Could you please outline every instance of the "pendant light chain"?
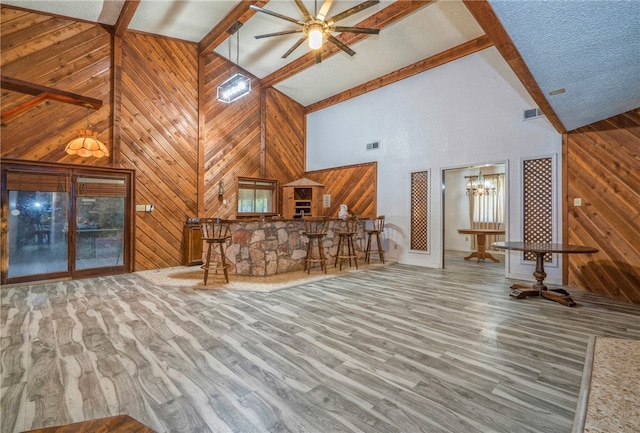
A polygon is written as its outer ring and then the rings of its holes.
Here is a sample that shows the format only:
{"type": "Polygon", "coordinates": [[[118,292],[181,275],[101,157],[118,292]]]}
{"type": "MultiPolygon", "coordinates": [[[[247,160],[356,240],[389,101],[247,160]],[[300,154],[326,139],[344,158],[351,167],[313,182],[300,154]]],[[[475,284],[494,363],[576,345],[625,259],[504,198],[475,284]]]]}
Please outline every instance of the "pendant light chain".
{"type": "MultiPolygon", "coordinates": [[[[239,72],[239,27],[235,32],[237,36],[236,57],[235,66],[236,68],[236,72],[239,72]]],[[[228,46],[228,57],[229,61],[232,61],[231,51],[232,35],[228,38],[229,43],[228,46]]],[[[229,71],[229,76],[231,76],[231,67],[229,71]]]]}
{"type": "Polygon", "coordinates": [[[237,40],[237,45],[236,66],[236,72],[239,72],[239,35],[240,29],[238,28],[237,32],[236,30],[237,40]]]}
{"type": "MultiPolygon", "coordinates": [[[[228,57],[229,61],[232,61],[231,54],[231,36],[232,38],[231,34],[228,40],[228,57]]],[[[229,76],[231,76],[231,68],[229,68],[229,76]]]]}

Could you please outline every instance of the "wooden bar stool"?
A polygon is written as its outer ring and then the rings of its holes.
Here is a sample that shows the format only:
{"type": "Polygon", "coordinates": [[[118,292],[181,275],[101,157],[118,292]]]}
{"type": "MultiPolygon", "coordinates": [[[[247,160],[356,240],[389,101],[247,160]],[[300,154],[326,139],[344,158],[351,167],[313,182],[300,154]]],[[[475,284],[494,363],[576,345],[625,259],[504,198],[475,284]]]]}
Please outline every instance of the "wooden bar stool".
{"type": "Polygon", "coordinates": [[[359,226],[359,217],[354,216],[340,222],[340,227],[334,232],[339,238],[334,267],[340,262],[340,271],[342,268],[343,262],[348,259],[350,267],[353,258],[357,270],[358,268],[357,256],[353,237],[357,234],[359,226]]]}
{"type": "Polygon", "coordinates": [[[384,251],[382,247],[381,238],[380,236],[384,229],[384,224],[385,216],[383,215],[372,219],[372,229],[364,229],[367,236],[367,246],[365,252],[365,263],[369,263],[371,254],[377,254],[382,263],[384,264],[384,251]],[[377,250],[372,250],[372,240],[375,235],[377,250]]]}
{"type": "Polygon", "coordinates": [[[220,267],[223,270],[226,282],[229,283],[226,258],[224,248],[227,242],[231,237],[230,232],[230,222],[218,218],[200,218],[201,232],[201,237],[204,243],[208,244],[205,262],[201,268],[204,269],[204,283],[206,286],[209,272],[213,267],[216,273],[220,267]],[[212,250],[216,244],[219,245],[219,253],[220,257],[218,262],[211,263],[212,250]]]}
{"type": "Polygon", "coordinates": [[[326,259],[324,251],[323,241],[327,234],[328,229],[329,219],[325,217],[303,217],[304,230],[303,234],[308,238],[307,251],[304,268],[309,274],[312,263],[320,263],[321,267],[325,274],[327,273],[326,264],[326,259]]]}

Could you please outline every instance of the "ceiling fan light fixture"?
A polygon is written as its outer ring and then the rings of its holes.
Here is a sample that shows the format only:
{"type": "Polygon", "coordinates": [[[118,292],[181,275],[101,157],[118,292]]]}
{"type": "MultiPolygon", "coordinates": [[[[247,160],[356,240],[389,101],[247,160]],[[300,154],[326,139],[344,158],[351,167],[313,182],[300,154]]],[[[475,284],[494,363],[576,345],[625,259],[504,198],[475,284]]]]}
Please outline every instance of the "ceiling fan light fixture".
{"type": "Polygon", "coordinates": [[[318,49],[322,47],[323,39],[323,26],[320,24],[314,24],[309,27],[308,31],[308,35],[309,47],[312,49],[318,49]]]}
{"type": "Polygon", "coordinates": [[[306,40],[311,50],[315,50],[316,63],[321,63],[321,54],[319,50],[323,46],[324,40],[335,45],[350,56],[355,56],[355,52],[339,39],[333,36],[333,32],[343,33],[378,34],[380,30],[376,28],[371,28],[344,26],[334,26],[335,23],[375,5],[381,0],[367,0],[333,16],[327,17],[334,0],[324,0],[319,11],[317,9],[317,0],[315,18],[307,9],[302,0],[294,0],[304,19],[300,20],[265,9],[253,4],[249,6],[250,9],[267,14],[298,25],[303,28],[259,35],[254,36],[258,39],[268,37],[295,34],[302,31],[304,35],[281,57],[286,58],[306,40]]]}

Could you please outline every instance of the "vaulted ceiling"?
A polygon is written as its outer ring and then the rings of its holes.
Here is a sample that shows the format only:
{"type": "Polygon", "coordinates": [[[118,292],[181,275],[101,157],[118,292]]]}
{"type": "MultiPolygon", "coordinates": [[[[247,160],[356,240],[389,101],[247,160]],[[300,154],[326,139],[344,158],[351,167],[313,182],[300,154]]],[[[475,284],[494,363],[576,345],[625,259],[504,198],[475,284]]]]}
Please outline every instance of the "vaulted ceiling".
{"type": "MultiPolygon", "coordinates": [[[[535,101],[558,131],[563,132],[640,107],[640,2],[622,0],[600,1],[527,0],[515,1],[381,1],[340,21],[337,25],[380,28],[379,35],[344,33],[333,34],[354,51],[352,57],[329,42],[323,44],[320,64],[306,43],[301,44],[286,58],[281,58],[300,38],[300,33],[256,39],[256,35],[293,30],[301,26],[283,18],[249,9],[252,4],[277,14],[304,21],[301,10],[293,0],[251,1],[199,0],[64,0],[50,1],[28,0],[2,0],[2,4],[101,24],[120,35],[127,30],[159,35],[196,43],[202,56],[214,52],[237,63],[240,67],[308,108],[317,109],[339,100],[422,71],[459,57],[494,45],[508,63],[535,101]],[[231,36],[226,31],[236,20],[243,24],[238,33],[231,36]]],[[[334,16],[363,2],[336,0],[331,2],[328,16],[334,16]]],[[[303,4],[312,15],[323,6],[324,1],[303,0],[303,4]]]]}

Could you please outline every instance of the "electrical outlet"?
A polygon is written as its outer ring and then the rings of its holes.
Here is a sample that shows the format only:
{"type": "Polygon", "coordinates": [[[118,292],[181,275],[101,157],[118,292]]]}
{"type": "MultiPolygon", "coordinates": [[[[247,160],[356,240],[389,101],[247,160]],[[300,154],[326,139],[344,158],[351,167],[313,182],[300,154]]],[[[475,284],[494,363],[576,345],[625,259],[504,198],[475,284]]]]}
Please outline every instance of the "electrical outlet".
{"type": "Polygon", "coordinates": [[[469,241],[469,237],[467,236],[465,236],[465,241],[469,241]]]}

